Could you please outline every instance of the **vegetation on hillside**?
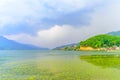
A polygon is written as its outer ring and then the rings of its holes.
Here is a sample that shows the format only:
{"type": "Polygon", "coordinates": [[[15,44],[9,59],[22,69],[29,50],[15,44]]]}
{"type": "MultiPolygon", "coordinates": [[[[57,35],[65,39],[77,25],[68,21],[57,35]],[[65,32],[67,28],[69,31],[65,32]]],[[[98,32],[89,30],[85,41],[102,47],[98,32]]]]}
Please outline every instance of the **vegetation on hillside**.
{"type": "Polygon", "coordinates": [[[57,47],[52,50],[64,50],[71,51],[79,49],[78,44],[74,43],[72,44],[70,44],[57,47]]]}
{"type": "Polygon", "coordinates": [[[84,41],[82,41],[78,44],[83,47],[88,47],[89,46],[95,48],[104,48],[102,47],[106,48],[116,46],[118,46],[119,48],[120,44],[120,37],[116,36],[114,36],[106,34],[100,34],[102,35],[98,35],[90,38],[84,41]]]}
{"type": "Polygon", "coordinates": [[[73,51],[79,50],[79,49],[78,45],[74,45],[76,46],[68,46],[61,48],[62,50],[73,51]]]}
{"type": "Polygon", "coordinates": [[[90,38],[84,41],[81,41],[80,43],[73,45],[68,45],[57,48],[59,50],[70,50],[68,51],[72,50],[76,50],[74,51],[78,50],[82,50],[84,47],[85,49],[84,50],[88,50],[89,47],[89,50],[116,50],[118,47],[120,51],[120,36],[115,36],[107,34],[99,34],[101,35],[97,35],[90,38]]]}

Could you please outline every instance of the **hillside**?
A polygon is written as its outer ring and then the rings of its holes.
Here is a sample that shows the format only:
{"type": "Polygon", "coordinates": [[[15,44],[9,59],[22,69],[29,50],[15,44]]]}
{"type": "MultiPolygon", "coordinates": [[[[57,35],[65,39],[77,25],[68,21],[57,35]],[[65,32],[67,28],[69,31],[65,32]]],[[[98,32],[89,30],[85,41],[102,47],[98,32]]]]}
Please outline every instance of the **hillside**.
{"type": "Polygon", "coordinates": [[[116,36],[114,36],[106,34],[102,34],[100,35],[94,36],[84,41],[81,41],[79,44],[81,48],[85,48],[85,47],[91,50],[95,49],[98,50],[101,48],[105,48],[109,49],[115,47],[119,47],[120,45],[120,37],[116,36]]]}
{"type": "Polygon", "coordinates": [[[72,43],[74,44],[69,44],[60,46],[53,49],[54,50],[76,50],[77,44],[78,43],[72,43]]]}
{"type": "Polygon", "coordinates": [[[12,40],[10,40],[1,36],[0,37],[0,50],[46,50],[48,48],[42,48],[31,45],[27,44],[23,44],[16,42],[12,40]]]}
{"type": "Polygon", "coordinates": [[[91,37],[84,41],[81,41],[81,42],[77,44],[73,44],[65,45],[54,48],[54,50],[117,50],[115,49],[120,50],[120,31],[115,31],[117,32],[111,32],[106,34],[102,34],[91,37]]]}

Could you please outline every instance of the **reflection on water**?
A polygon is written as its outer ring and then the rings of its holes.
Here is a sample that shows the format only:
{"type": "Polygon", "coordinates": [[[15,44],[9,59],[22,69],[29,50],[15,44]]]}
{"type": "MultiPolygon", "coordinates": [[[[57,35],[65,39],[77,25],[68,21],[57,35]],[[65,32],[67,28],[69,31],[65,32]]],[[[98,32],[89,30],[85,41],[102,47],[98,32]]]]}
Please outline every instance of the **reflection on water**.
{"type": "Polygon", "coordinates": [[[119,64],[120,60],[119,59],[119,55],[94,55],[93,54],[107,54],[109,53],[101,52],[93,52],[67,51],[36,51],[32,50],[34,51],[0,51],[0,80],[120,80],[120,76],[119,64]],[[99,65],[100,66],[108,67],[106,68],[102,68],[97,66],[99,65]],[[92,54],[92,55],[91,57],[89,54],[92,54]],[[81,54],[81,58],[80,60],[80,56],[81,54]],[[118,67],[117,68],[113,68],[114,67],[118,67]],[[111,68],[109,67],[113,67],[111,68]],[[90,64],[91,63],[93,64],[90,64]]]}
{"type": "Polygon", "coordinates": [[[105,68],[113,67],[114,68],[120,68],[120,55],[116,54],[102,55],[98,54],[100,55],[81,55],[80,58],[82,60],[84,60],[88,62],[89,63],[93,64],[97,66],[101,66],[105,68]]]}

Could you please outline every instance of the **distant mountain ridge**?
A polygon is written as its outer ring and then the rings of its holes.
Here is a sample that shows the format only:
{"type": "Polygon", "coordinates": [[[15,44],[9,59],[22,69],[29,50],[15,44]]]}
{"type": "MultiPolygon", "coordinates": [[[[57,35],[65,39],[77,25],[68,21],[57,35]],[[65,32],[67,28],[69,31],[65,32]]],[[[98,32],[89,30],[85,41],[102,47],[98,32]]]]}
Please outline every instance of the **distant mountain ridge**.
{"type": "Polygon", "coordinates": [[[70,50],[74,50],[74,47],[77,46],[78,43],[73,43],[71,44],[63,45],[55,48],[52,50],[67,50],[65,49],[70,50]]]}
{"type": "Polygon", "coordinates": [[[0,50],[47,50],[47,48],[38,47],[33,45],[25,44],[19,43],[12,40],[10,40],[2,36],[0,36],[0,50]]]}
{"type": "Polygon", "coordinates": [[[120,31],[112,31],[114,32],[110,32],[107,34],[115,36],[120,36],[120,31]]]}

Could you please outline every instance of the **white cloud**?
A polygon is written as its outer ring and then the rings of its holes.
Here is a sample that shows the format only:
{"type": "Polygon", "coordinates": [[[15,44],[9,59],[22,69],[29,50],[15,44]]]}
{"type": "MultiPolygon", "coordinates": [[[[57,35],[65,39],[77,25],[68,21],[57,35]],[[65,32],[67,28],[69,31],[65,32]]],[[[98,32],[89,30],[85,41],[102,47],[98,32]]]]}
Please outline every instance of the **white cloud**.
{"type": "Polygon", "coordinates": [[[60,26],[56,25],[51,28],[46,30],[38,31],[37,35],[35,36],[34,37],[29,35],[30,34],[26,34],[10,35],[5,35],[5,37],[19,42],[24,43],[32,44],[34,45],[46,47],[53,48],[57,46],[58,46],[71,43],[78,42],[81,40],[83,40],[91,36],[92,35],[94,35],[100,32],[98,31],[94,31],[91,27],[87,27],[75,28],[71,26],[66,25],[60,26]]]}
{"type": "MultiPolygon", "coordinates": [[[[120,30],[120,14],[119,16],[120,12],[120,4],[119,6],[120,1],[114,0],[116,1],[111,1],[105,5],[101,6],[103,7],[96,8],[95,12],[94,13],[90,15],[92,17],[90,25],[81,27],[77,27],[77,28],[73,26],[67,25],[61,25],[63,26],[57,25],[51,27],[51,28],[44,30],[42,30],[38,31],[36,36],[32,36],[28,34],[8,35],[4,36],[10,39],[15,40],[22,43],[29,43],[40,46],[52,48],[56,46],[62,45],[64,44],[78,42],[85,39],[89,37],[97,34],[106,33],[108,32],[120,30]]],[[[55,2],[54,4],[51,3],[52,6],[55,6],[55,2]]],[[[57,5],[63,10],[61,6],[57,5]]],[[[67,9],[66,7],[65,11],[67,9]]],[[[65,1],[67,0],[63,0],[65,1]]]]}
{"type": "Polygon", "coordinates": [[[103,32],[107,32],[120,30],[120,21],[119,23],[120,19],[120,14],[119,16],[120,12],[120,8],[119,10],[120,6],[119,3],[120,5],[120,1],[118,0],[113,1],[115,0],[112,1],[112,0],[107,3],[109,4],[107,4],[102,7],[96,9],[96,13],[95,11],[92,15],[91,14],[92,18],[90,27],[93,28],[91,27],[96,27],[96,29],[100,30],[98,31],[102,33],[103,32]]]}
{"type": "Polygon", "coordinates": [[[59,14],[68,13],[74,11],[79,10],[92,5],[98,3],[102,2],[104,0],[91,0],[93,1],[85,0],[0,0],[0,26],[3,27],[5,26],[3,25],[14,23],[14,24],[22,21],[23,22],[27,20],[25,19],[31,20],[36,22],[36,20],[40,20],[47,17],[51,17],[52,18],[58,15],[59,14]],[[10,19],[7,20],[6,17],[10,19]]]}
{"type": "Polygon", "coordinates": [[[102,0],[91,0],[93,1],[87,0],[45,0],[46,3],[51,7],[55,9],[60,12],[69,12],[79,10],[89,6],[89,7],[95,5],[96,4],[100,4],[100,3],[104,1],[102,0]]]}
{"type": "Polygon", "coordinates": [[[30,43],[38,46],[42,46],[52,48],[59,45],[67,43],[69,43],[74,39],[70,38],[72,39],[68,40],[69,39],[67,38],[72,37],[75,35],[71,32],[74,32],[75,29],[69,26],[61,26],[55,25],[57,26],[53,26],[52,28],[45,30],[39,31],[35,37],[28,35],[30,34],[24,34],[12,35],[8,35],[4,36],[6,37],[13,40],[23,43],[29,43],[30,45],[30,43]]]}
{"type": "Polygon", "coordinates": [[[23,22],[27,20],[31,20],[32,19],[33,21],[39,18],[40,18],[44,17],[44,13],[41,12],[42,11],[44,12],[44,6],[42,5],[43,4],[38,1],[40,0],[0,0],[0,17],[3,17],[0,19],[0,23],[1,27],[4,27],[4,25],[9,24],[11,24],[11,22],[15,24],[18,24],[18,22],[23,22]],[[6,19],[7,18],[9,19],[6,19]]]}

